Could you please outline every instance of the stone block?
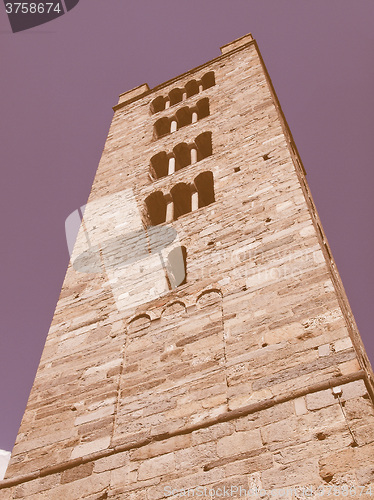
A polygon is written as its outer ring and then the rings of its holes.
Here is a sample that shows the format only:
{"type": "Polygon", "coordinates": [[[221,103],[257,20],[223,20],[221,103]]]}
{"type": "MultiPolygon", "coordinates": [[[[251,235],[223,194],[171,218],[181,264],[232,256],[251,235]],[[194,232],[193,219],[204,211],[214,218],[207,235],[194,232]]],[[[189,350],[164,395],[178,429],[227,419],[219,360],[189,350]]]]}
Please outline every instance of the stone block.
{"type": "Polygon", "coordinates": [[[374,483],[374,465],[371,466],[363,467],[356,470],[356,474],[357,480],[359,485],[367,485],[373,483],[374,483]]]}
{"type": "Polygon", "coordinates": [[[73,432],[68,428],[59,431],[52,434],[45,434],[34,439],[30,439],[21,441],[20,443],[16,444],[13,450],[13,454],[18,454],[50,445],[53,443],[57,443],[68,439],[72,436],[73,432]]]}
{"type": "Polygon", "coordinates": [[[329,481],[336,475],[349,472],[353,469],[359,469],[374,466],[374,444],[370,444],[360,447],[352,447],[338,451],[332,454],[320,458],[319,463],[320,475],[325,481],[329,481]]]}
{"type": "Polygon", "coordinates": [[[350,337],[347,337],[340,339],[335,342],[334,343],[334,348],[335,352],[338,352],[342,350],[348,349],[352,347],[352,341],[350,337]]]}
{"type": "Polygon", "coordinates": [[[222,438],[217,441],[217,455],[220,457],[228,457],[232,455],[237,455],[242,453],[262,447],[262,442],[260,432],[259,430],[254,430],[250,431],[246,431],[236,432],[228,436],[222,438]]]}
{"type": "MultiPolygon", "coordinates": [[[[14,491],[14,495],[12,498],[16,499],[21,498],[27,498],[32,495],[47,491],[55,487],[60,484],[61,476],[60,472],[57,474],[51,475],[28,482],[26,482],[20,485],[15,487],[14,491]]],[[[0,497],[3,498],[3,490],[0,490],[0,497]]]]}
{"type": "Polygon", "coordinates": [[[306,402],[305,397],[301,397],[294,400],[295,410],[296,415],[302,415],[307,413],[308,411],[306,404],[306,402]]]}
{"type": "Polygon", "coordinates": [[[264,338],[265,342],[269,344],[275,344],[287,340],[291,339],[296,338],[304,333],[304,326],[300,323],[296,322],[288,325],[285,325],[281,328],[275,329],[265,333],[264,338]]]}
{"type": "Polygon", "coordinates": [[[273,467],[274,463],[273,457],[271,453],[267,452],[262,449],[262,452],[255,456],[249,458],[245,458],[241,459],[238,456],[235,461],[231,462],[224,466],[225,473],[226,477],[235,476],[247,476],[257,471],[263,471],[273,467]]]}
{"type": "Polygon", "coordinates": [[[339,364],[338,367],[342,375],[346,375],[358,372],[361,368],[359,363],[357,359],[352,359],[352,360],[342,363],[339,364]]]}
{"type": "Polygon", "coordinates": [[[357,426],[352,426],[352,430],[356,441],[359,445],[360,446],[374,442],[374,422],[372,421],[369,425],[357,426]]]}
{"type": "Polygon", "coordinates": [[[338,401],[333,394],[331,388],[326,390],[320,391],[315,393],[307,394],[306,397],[307,410],[317,410],[331,405],[338,404],[338,401]]]}
{"type": "Polygon", "coordinates": [[[175,458],[173,453],[168,453],[168,454],[148,459],[140,464],[138,472],[138,478],[140,481],[145,480],[159,476],[162,476],[171,473],[175,470],[175,458]]]}
{"type": "Polygon", "coordinates": [[[204,487],[215,484],[225,479],[225,475],[223,469],[216,469],[206,472],[200,472],[169,479],[163,481],[158,485],[149,489],[148,494],[148,498],[154,500],[170,497],[172,491],[178,497],[188,497],[188,493],[189,489],[191,498],[194,492],[196,497],[204,498],[200,491],[204,491],[204,487]]]}
{"type": "Polygon", "coordinates": [[[115,409],[113,404],[107,406],[105,406],[93,411],[85,413],[75,418],[74,425],[78,426],[79,425],[96,420],[99,420],[110,415],[113,415],[115,409]]]}
{"type": "Polygon", "coordinates": [[[287,466],[275,467],[262,472],[261,477],[263,488],[266,490],[272,490],[289,486],[293,486],[315,484],[319,484],[321,480],[319,475],[318,460],[316,457],[316,459],[299,461],[293,463],[287,466]]]}
{"type": "Polygon", "coordinates": [[[184,474],[188,471],[198,471],[208,463],[212,462],[213,460],[217,459],[216,447],[216,443],[206,443],[193,447],[179,450],[174,453],[175,456],[176,470],[180,473],[184,474]]]}
{"type": "Polygon", "coordinates": [[[71,460],[78,457],[82,457],[98,451],[106,449],[109,447],[111,438],[110,435],[102,438],[89,442],[81,444],[72,449],[71,456],[71,460]]]}
{"type": "Polygon", "coordinates": [[[82,465],[65,470],[61,475],[61,484],[72,482],[82,478],[90,476],[93,472],[94,466],[94,462],[89,462],[82,465]]]}
{"type": "Polygon", "coordinates": [[[345,412],[349,421],[353,423],[352,421],[358,421],[359,425],[366,423],[372,422],[374,415],[374,409],[372,405],[370,400],[365,398],[360,397],[358,398],[354,398],[346,401],[344,406],[345,412]]]}
{"type": "Polygon", "coordinates": [[[330,346],[329,344],[325,344],[318,347],[318,353],[320,357],[327,356],[330,354],[330,346]]]}
{"type": "Polygon", "coordinates": [[[129,452],[124,452],[120,453],[116,453],[107,457],[104,457],[96,460],[94,464],[94,472],[97,473],[108,471],[112,471],[113,470],[124,466],[128,464],[130,459],[129,458],[129,452]]]}
{"type": "Polygon", "coordinates": [[[268,425],[261,428],[261,434],[264,445],[268,445],[276,443],[281,443],[287,441],[295,440],[297,435],[297,428],[295,419],[286,419],[269,425],[268,425]]]}
{"type": "Polygon", "coordinates": [[[346,384],[342,386],[343,392],[342,398],[346,400],[359,397],[362,396],[366,396],[367,394],[367,390],[365,384],[363,380],[356,380],[358,381],[351,382],[346,384]]]}
{"type": "Polygon", "coordinates": [[[144,460],[155,457],[160,455],[164,455],[184,448],[189,448],[192,440],[190,433],[189,434],[171,437],[166,440],[162,441],[155,442],[137,449],[131,452],[131,460],[144,460]]]}
{"type": "Polygon", "coordinates": [[[222,437],[231,435],[234,432],[235,428],[234,424],[230,422],[221,423],[216,425],[205,428],[200,429],[192,432],[192,444],[195,445],[212,441],[215,442],[222,437]]]}

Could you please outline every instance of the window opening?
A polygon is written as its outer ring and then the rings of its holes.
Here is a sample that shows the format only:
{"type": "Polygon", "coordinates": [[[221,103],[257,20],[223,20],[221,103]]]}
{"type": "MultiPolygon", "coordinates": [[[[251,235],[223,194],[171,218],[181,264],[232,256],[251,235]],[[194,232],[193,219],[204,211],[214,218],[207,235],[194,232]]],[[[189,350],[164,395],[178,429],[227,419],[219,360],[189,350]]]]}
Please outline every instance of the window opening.
{"type": "Polygon", "coordinates": [[[187,97],[190,97],[199,93],[199,86],[196,80],[192,80],[188,82],[185,87],[186,91],[187,97]]]}
{"type": "Polygon", "coordinates": [[[164,177],[168,175],[168,160],[166,152],[160,152],[152,157],[151,160],[151,172],[153,169],[154,177],[157,179],[164,177]]]}
{"type": "Polygon", "coordinates": [[[190,147],[185,143],[181,143],[174,147],[173,151],[175,156],[176,161],[175,170],[179,170],[191,164],[191,160],[190,147]]]}
{"type": "Polygon", "coordinates": [[[198,161],[212,155],[212,149],[211,132],[205,132],[201,134],[195,139],[195,144],[196,144],[198,151],[198,161]]]}
{"type": "Polygon", "coordinates": [[[196,177],[194,181],[198,194],[198,204],[199,208],[209,205],[215,201],[213,173],[209,171],[205,171],[207,172],[203,172],[196,177]]]}
{"type": "Polygon", "coordinates": [[[178,183],[170,191],[172,198],[174,206],[174,220],[178,219],[181,216],[190,212],[191,212],[191,192],[190,188],[187,184],[183,183],[178,183]]]}
{"type": "Polygon", "coordinates": [[[162,192],[160,191],[156,191],[147,197],[145,201],[147,208],[149,219],[152,225],[157,225],[166,221],[166,202],[162,192]]]}
{"type": "Polygon", "coordinates": [[[201,78],[201,82],[204,90],[205,90],[215,85],[215,79],[214,72],[212,71],[206,74],[201,78]]]}
{"type": "Polygon", "coordinates": [[[174,89],[169,93],[170,105],[171,106],[178,103],[182,101],[183,97],[183,90],[179,88],[175,89],[174,89]]]}

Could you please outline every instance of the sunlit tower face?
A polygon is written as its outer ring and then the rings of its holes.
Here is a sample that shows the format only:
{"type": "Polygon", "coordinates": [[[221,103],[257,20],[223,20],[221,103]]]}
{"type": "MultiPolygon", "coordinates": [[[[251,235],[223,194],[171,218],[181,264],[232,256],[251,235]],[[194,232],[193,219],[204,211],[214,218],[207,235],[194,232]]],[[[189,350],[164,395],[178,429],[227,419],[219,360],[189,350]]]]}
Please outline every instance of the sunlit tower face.
{"type": "Polygon", "coordinates": [[[184,493],[187,484],[192,492],[228,487],[282,496],[281,488],[318,488],[331,484],[365,490],[372,480],[365,468],[373,455],[372,373],[306,181],[305,172],[254,39],[248,35],[221,48],[221,56],[151,90],[144,84],[120,96],[87,206],[70,215],[65,223],[71,260],[8,471],[9,482],[3,488],[9,498],[75,498],[156,499],[184,493]]]}

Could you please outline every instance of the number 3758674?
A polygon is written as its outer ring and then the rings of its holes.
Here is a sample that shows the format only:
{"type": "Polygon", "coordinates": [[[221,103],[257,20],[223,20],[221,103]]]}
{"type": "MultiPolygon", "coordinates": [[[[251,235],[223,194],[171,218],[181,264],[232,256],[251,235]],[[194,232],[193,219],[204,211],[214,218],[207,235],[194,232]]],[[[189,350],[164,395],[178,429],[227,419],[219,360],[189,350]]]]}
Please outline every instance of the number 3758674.
{"type": "Polygon", "coordinates": [[[54,12],[60,13],[61,11],[60,3],[52,2],[54,3],[49,2],[27,3],[24,2],[20,3],[6,3],[6,10],[7,14],[42,14],[46,13],[47,14],[54,12]]]}

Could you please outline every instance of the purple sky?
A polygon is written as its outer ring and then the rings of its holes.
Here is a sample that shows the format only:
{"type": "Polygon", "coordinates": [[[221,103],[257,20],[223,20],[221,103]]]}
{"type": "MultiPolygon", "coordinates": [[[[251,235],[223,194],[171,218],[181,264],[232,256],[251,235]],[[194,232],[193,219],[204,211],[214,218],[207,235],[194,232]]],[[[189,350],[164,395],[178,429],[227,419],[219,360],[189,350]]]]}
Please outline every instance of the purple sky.
{"type": "Polygon", "coordinates": [[[12,449],[68,264],[64,227],[65,217],[86,202],[104,144],[115,104],[120,93],[146,82],[152,87],[219,55],[219,47],[249,32],[256,38],[306,169],[310,186],[369,357],[374,361],[374,338],[371,331],[371,310],[374,293],[374,267],[372,262],[374,201],[372,148],[374,132],[374,3],[370,0],[160,0],[80,0],[78,6],[57,20],[25,32],[12,35],[3,4],[0,5],[0,34],[1,90],[0,97],[1,239],[0,428],[0,449],[12,449]]]}

